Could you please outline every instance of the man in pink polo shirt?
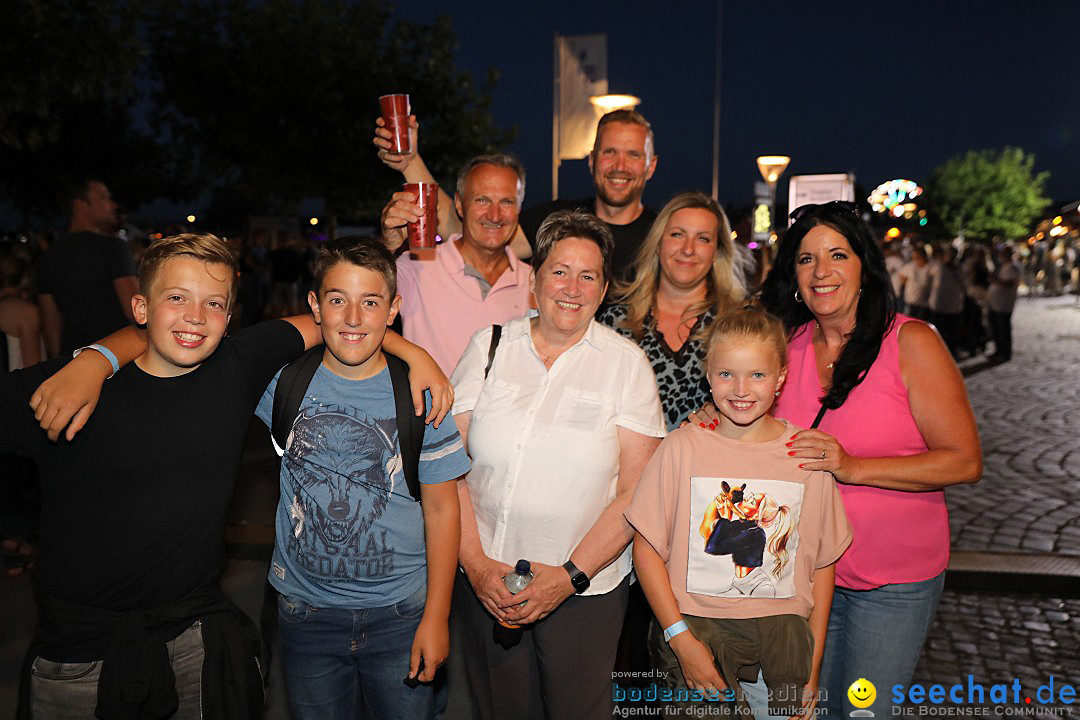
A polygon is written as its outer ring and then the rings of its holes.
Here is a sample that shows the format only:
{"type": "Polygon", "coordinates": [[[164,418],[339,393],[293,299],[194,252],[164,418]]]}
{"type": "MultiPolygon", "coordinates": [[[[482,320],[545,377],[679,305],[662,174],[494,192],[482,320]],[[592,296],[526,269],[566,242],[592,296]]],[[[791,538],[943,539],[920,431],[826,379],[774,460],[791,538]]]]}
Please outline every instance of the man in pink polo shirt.
{"type": "MultiPolygon", "coordinates": [[[[517,259],[507,247],[516,230],[525,187],[525,170],[515,158],[502,154],[480,155],[466,162],[458,175],[454,203],[464,231],[437,245],[434,257],[418,258],[405,251],[397,259],[399,293],[402,298],[400,313],[406,338],[426,349],[449,376],[472,335],[479,329],[521,316],[530,308],[529,266],[517,259]]],[[[382,236],[390,251],[401,249],[406,240],[406,223],[418,220],[421,214],[413,193],[397,192],[382,212],[382,236]]]]}

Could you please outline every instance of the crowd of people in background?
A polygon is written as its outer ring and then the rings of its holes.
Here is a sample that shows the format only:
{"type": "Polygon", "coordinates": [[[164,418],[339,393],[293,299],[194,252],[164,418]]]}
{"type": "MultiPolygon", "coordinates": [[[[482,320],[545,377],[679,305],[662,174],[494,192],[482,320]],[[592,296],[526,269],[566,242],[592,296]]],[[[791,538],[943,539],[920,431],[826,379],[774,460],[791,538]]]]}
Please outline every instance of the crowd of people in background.
{"type": "MultiPolygon", "coordinates": [[[[899,248],[892,246],[885,248],[886,261],[897,302],[896,310],[934,324],[956,359],[976,357],[986,352],[988,341],[993,341],[992,361],[1008,361],[1012,356],[1011,319],[1023,278],[1014,247],[1006,242],[990,248],[982,244],[924,243],[915,240],[899,248]]],[[[1066,270],[1056,266],[1047,270],[1049,274],[1060,276],[1066,270]]],[[[1074,249],[1075,262],[1080,262],[1080,251],[1074,249]]]]}
{"type": "MultiPolygon", "coordinates": [[[[797,208],[770,255],[754,258],[735,238],[723,207],[700,192],[679,193],[654,212],[641,197],[659,162],[652,126],[639,113],[622,109],[601,117],[589,163],[595,195],[524,208],[526,168],[507,154],[480,155],[463,164],[451,194],[439,189],[438,245],[425,257],[411,251],[405,227],[420,215],[415,193],[392,191],[371,236],[334,239],[255,226],[239,234],[132,233],[102,179],[82,177],[63,190],[68,232],[17,237],[0,243],[0,325],[7,368],[36,367],[7,378],[2,447],[37,458],[51,483],[76,465],[107,466],[131,486],[110,513],[134,504],[146,469],[123,461],[121,436],[103,432],[145,412],[176,434],[138,430],[141,455],[167,457],[183,448],[185,422],[222,447],[197,512],[213,519],[195,528],[183,511],[155,522],[109,524],[146,572],[128,581],[121,563],[104,579],[84,577],[75,532],[103,541],[68,498],[46,502],[52,555],[39,598],[45,627],[28,658],[26,698],[43,717],[60,717],[72,702],[124,717],[148,703],[198,716],[199,702],[230,708],[258,706],[257,677],[206,690],[180,655],[214,662],[252,645],[251,629],[222,595],[213,570],[248,418],[254,413],[270,427],[281,462],[276,544],[268,581],[275,590],[293,717],[355,717],[357,699],[381,717],[605,717],[611,715],[613,667],[632,673],[663,667],[665,683],[697,693],[685,702],[735,701],[763,719],[781,689],[799,695],[784,715],[812,714],[822,687],[831,712],[851,711],[843,690],[861,675],[903,684],[909,681],[943,585],[949,539],[943,487],[977,480],[982,469],[978,437],[956,360],[984,355],[1003,363],[1012,357],[1011,316],[1020,293],[1080,293],[1080,245],[1069,237],[1052,246],[929,241],[916,235],[882,244],[855,203],[834,202],[797,208]],[[89,689],[50,684],[75,662],[108,656],[89,689]],[[445,661],[449,685],[467,689],[471,707],[456,706],[430,684],[445,661]],[[163,560],[187,566],[165,578],[144,546],[157,542],[163,560]],[[133,697],[144,664],[154,668],[147,697],[133,697]],[[515,596],[503,581],[513,571],[533,580],[515,596]],[[84,352],[61,370],[37,362],[84,352]],[[69,415],[55,405],[68,396],[85,398],[69,415]],[[198,422],[220,406],[219,432],[198,422]],[[84,426],[96,444],[72,441],[84,426]],[[377,630],[379,647],[357,650],[377,630]]],[[[22,574],[34,563],[35,471],[22,460],[0,455],[4,467],[3,554],[9,576],[22,574]]],[[[381,118],[373,136],[380,159],[410,182],[435,183],[418,151],[419,123],[410,117],[411,151],[394,154],[381,118]]],[[[169,504],[196,513],[176,476],[169,504]]],[[[104,496],[120,491],[98,477],[89,481],[104,496]]],[[[883,692],[873,711],[889,714],[883,692]]]]}
{"type": "MultiPolygon", "coordinates": [[[[1003,316],[1011,315],[1018,297],[1080,293],[1080,242],[1063,240],[1050,247],[1004,242],[993,245],[972,241],[964,243],[934,242],[916,236],[884,243],[885,256],[897,299],[897,310],[934,323],[957,360],[987,354],[996,361],[1012,357],[1003,316]]],[[[314,258],[324,236],[291,231],[256,229],[248,233],[223,234],[240,259],[239,293],[230,328],[235,330],[268,318],[282,317],[306,311],[306,297],[312,286],[314,258]]],[[[0,353],[9,368],[32,365],[48,355],[47,324],[43,320],[38,277],[39,257],[66,233],[43,231],[27,235],[13,233],[0,239],[0,331],[18,343],[0,344],[0,353]],[[23,348],[20,355],[11,358],[12,348],[23,348]]],[[[152,237],[147,234],[120,236],[134,268],[152,237]]],[[[756,275],[760,270],[752,267],[744,279],[756,275]]],[[[168,228],[173,234],[183,229],[182,225],[168,228]]],[[[735,260],[751,255],[744,251],[735,260]]]]}
{"type": "MultiPolygon", "coordinates": [[[[957,241],[935,241],[915,235],[882,243],[897,300],[897,309],[935,324],[956,359],[970,358],[990,351],[992,359],[1008,359],[1011,354],[1002,333],[1002,314],[1011,314],[1017,297],[1080,294],[1080,241],[1070,236],[1052,243],[957,241]],[[994,341],[1000,339],[1005,347],[998,349],[994,341]]],[[[288,316],[306,311],[306,297],[312,286],[315,255],[326,236],[294,230],[254,228],[247,232],[221,232],[237,254],[240,262],[239,293],[230,328],[238,329],[268,318],[288,316]]],[[[0,330],[26,350],[17,359],[5,355],[11,350],[0,343],[0,357],[6,357],[9,368],[33,364],[48,354],[48,323],[43,319],[40,284],[39,258],[69,232],[50,228],[29,233],[13,232],[0,237],[0,330]]],[[[115,220],[105,232],[121,239],[135,267],[152,238],[186,231],[185,225],[169,225],[163,234],[143,231],[115,220]]],[[[761,257],[747,272],[745,278],[759,277],[761,257]]],[[[745,250],[739,256],[752,256],[745,250]]]]}

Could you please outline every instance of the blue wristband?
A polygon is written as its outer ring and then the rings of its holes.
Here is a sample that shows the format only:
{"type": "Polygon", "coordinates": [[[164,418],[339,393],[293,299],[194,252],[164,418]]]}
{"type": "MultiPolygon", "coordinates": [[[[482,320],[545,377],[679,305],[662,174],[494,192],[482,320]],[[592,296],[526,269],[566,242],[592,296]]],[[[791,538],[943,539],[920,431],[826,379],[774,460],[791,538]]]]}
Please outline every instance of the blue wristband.
{"type": "Polygon", "coordinates": [[[92,349],[98,352],[108,360],[112,368],[112,373],[109,377],[116,374],[119,370],[119,363],[117,358],[113,352],[106,347],[100,344],[92,344],[78,349],[73,353],[73,357],[77,357],[81,352],[88,349],[92,349]]]}
{"type": "Polygon", "coordinates": [[[684,632],[690,630],[686,622],[681,620],[664,629],[663,634],[665,642],[670,642],[672,638],[684,632]]]}

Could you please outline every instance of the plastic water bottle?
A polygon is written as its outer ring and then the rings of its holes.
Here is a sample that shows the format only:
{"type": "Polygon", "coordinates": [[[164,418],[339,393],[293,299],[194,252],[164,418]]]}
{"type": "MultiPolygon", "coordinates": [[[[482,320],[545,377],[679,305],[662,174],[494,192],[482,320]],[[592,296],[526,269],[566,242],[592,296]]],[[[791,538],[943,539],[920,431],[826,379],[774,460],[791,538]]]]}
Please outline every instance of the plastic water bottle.
{"type": "MultiPolygon", "coordinates": [[[[510,593],[515,595],[523,590],[532,582],[534,578],[529,561],[520,558],[517,562],[513,571],[505,575],[503,580],[505,586],[510,593]]],[[[493,630],[493,639],[507,649],[517,644],[520,640],[521,634],[519,625],[496,620],[493,630]]]]}
{"type": "MultiPolygon", "coordinates": [[[[529,561],[520,558],[517,562],[514,570],[504,576],[504,585],[510,593],[515,595],[523,590],[532,582],[534,578],[529,561]]],[[[499,621],[500,624],[508,628],[520,628],[520,625],[506,623],[499,621]]]]}

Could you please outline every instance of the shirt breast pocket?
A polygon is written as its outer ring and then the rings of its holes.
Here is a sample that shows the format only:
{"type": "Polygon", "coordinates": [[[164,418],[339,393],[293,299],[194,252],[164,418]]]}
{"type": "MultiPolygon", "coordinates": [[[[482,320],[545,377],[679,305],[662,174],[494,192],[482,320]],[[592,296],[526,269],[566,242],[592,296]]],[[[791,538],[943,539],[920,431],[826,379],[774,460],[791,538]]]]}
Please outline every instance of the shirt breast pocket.
{"type": "Polygon", "coordinates": [[[509,413],[518,394],[520,389],[518,385],[508,383],[493,378],[483,386],[473,411],[474,418],[480,418],[495,413],[509,413]]]}
{"type": "Polygon", "coordinates": [[[568,389],[561,397],[557,406],[554,421],[554,429],[564,429],[587,432],[599,432],[604,430],[614,417],[614,403],[597,393],[573,389],[568,389]]]}

